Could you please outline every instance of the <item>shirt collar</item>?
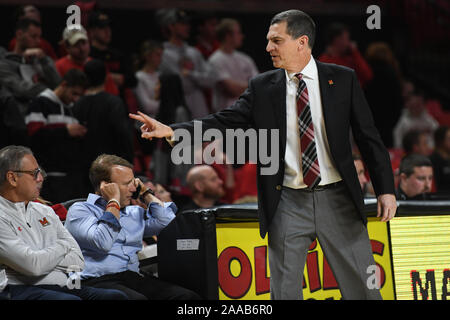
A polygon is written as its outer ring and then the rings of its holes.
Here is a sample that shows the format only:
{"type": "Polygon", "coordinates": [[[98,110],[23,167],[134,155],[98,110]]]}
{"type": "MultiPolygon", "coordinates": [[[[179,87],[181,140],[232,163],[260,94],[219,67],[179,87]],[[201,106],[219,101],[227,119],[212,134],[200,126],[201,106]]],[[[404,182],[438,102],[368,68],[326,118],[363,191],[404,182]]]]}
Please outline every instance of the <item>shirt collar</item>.
{"type": "Polygon", "coordinates": [[[2,196],[0,196],[0,204],[8,208],[8,207],[11,209],[18,209],[19,207],[23,207],[25,206],[25,202],[13,202],[7,199],[2,196]]]}
{"type": "Polygon", "coordinates": [[[107,201],[99,195],[91,193],[88,195],[87,202],[89,203],[97,205],[103,208],[105,208],[107,203],[107,201]]]}
{"type": "MultiPolygon", "coordinates": [[[[317,66],[314,58],[311,56],[310,60],[306,66],[299,72],[303,74],[303,77],[307,78],[312,80],[317,79],[318,74],[317,70],[317,66]]],[[[286,79],[287,81],[294,80],[295,78],[295,74],[297,73],[288,73],[285,69],[286,79]]]]}
{"type": "MultiPolygon", "coordinates": [[[[17,211],[18,212],[25,213],[27,209],[26,204],[25,202],[13,202],[1,196],[0,197],[0,207],[1,211],[9,215],[15,215],[17,211]]],[[[32,206],[34,202],[29,200],[28,204],[28,208],[32,206]]]]}
{"type": "Polygon", "coordinates": [[[64,107],[70,107],[70,105],[66,105],[54,92],[54,91],[48,88],[47,88],[38,95],[41,96],[45,97],[58,104],[64,107]]]}

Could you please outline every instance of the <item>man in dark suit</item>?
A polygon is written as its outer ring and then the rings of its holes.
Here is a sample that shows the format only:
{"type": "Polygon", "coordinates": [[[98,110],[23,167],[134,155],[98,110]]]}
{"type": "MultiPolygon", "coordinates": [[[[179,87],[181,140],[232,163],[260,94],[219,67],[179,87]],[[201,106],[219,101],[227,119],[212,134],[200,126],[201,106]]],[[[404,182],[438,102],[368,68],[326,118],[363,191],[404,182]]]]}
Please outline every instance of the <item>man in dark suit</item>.
{"type": "MultiPolygon", "coordinates": [[[[201,119],[203,129],[217,128],[223,131],[228,128],[249,128],[279,130],[279,146],[268,143],[268,149],[278,151],[280,155],[280,167],[274,175],[262,175],[263,164],[258,158],[258,206],[261,236],[269,235],[269,262],[271,277],[271,299],[301,299],[303,271],[309,245],[317,237],[331,266],[344,299],[381,299],[380,291],[369,284],[371,266],[375,266],[366,226],[367,220],[363,212],[363,197],[353,162],[349,133],[351,129],[364,160],[368,167],[378,199],[378,215],[383,222],[392,219],[396,211],[395,191],[389,156],[374,125],[370,110],[353,70],[345,67],[317,62],[311,55],[315,34],[315,24],[308,15],[298,10],[290,10],[277,14],[272,20],[267,37],[268,43],[266,49],[270,54],[274,66],[279,69],[267,72],[253,78],[244,94],[231,107],[201,119]]],[[[141,128],[143,138],[165,137],[172,143],[175,130],[179,128],[193,130],[193,122],[166,126],[142,114],[129,116],[144,123],[141,128]]]]}

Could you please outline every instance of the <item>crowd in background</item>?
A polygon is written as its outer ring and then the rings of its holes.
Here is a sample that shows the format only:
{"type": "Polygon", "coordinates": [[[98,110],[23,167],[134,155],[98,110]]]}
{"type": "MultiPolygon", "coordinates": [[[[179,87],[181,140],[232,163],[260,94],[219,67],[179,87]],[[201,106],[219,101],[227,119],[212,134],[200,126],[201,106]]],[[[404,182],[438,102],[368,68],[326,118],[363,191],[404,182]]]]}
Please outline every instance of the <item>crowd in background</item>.
{"type": "MultiPolygon", "coordinates": [[[[214,16],[204,16],[195,31],[191,27],[191,17],[184,10],[170,9],[157,10],[155,17],[165,42],[149,39],[144,41],[134,55],[125,54],[120,48],[111,47],[112,30],[110,17],[104,12],[95,10],[84,10],[83,25],[74,25],[55,31],[62,33],[61,41],[54,46],[43,38],[40,10],[30,4],[17,9],[15,36],[0,52],[0,102],[1,108],[0,147],[12,144],[30,146],[47,176],[41,194],[42,198],[54,204],[85,197],[93,191],[88,178],[89,167],[97,156],[104,153],[117,155],[134,164],[135,173],[149,181],[157,189],[170,195],[181,208],[205,207],[225,203],[256,202],[256,165],[249,162],[242,164],[217,164],[195,168],[191,165],[174,165],[170,160],[170,146],[164,141],[149,141],[141,139],[138,127],[127,116],[139,110],[168,124],[202,117],[231,105],[246,89],[248,81],[259,72],[253,58],[240,51],[244,38],[239,21],[231,18],[218,19],[214,16]]],[[[372,111],[375,123],[386,146],[390,151],[392,166],[399,186],[400,176],[400,163],[405,155],[420,154],[430,159],[433,171],[432,183],[420,193],[436,192],[443,195],[450,191],[450,115],[437,100],[430,100],[425,93],[410,80],[404,77],[396,56],[386,42],[370,43],[364,53],[360,51],[347,26],[341,23],[333,23],[327,27],[325,35],[325,49],[316,59],[349,67],[355,70],[372,111]]],[[[366,182],[361,185],[367,195],[371,195],[369,175],[363,172],[366,182]]]]}

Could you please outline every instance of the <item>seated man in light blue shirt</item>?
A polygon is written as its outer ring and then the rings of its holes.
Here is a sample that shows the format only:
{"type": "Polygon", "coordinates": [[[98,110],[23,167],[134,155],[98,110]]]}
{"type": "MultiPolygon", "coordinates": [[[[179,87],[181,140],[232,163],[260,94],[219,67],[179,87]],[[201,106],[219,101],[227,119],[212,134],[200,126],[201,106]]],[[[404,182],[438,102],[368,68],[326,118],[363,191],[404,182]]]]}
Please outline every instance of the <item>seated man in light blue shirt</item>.
{"type": "Polygon", "coordinates": [[[143,184],[139,179],[135,179],[133,171],[133,165],[126,160],[117,156],[102,154],[91,165],[89,176],[96,193],[88,196],[87,201],[76,203],[70,207],[66,219],[65,226],[77,241],[85,258],[85,268],[81,274],[82,284],[102,288],[118,288],[127,294],[129,298],[138,300],[149,299],[201,299],[197,294],[189,290],[163,281],[151,275],[144,275],[140,273],[137,252],[141,250],[143,237],[147,237],[158,234],[175,217],[174,212],[178,209],[173,202],[164,203],[155,197],[143,184]],[[139,206],[130,205],[133,195],[137,190],[140,198],[149,209],[146,210],[139,206]]]}

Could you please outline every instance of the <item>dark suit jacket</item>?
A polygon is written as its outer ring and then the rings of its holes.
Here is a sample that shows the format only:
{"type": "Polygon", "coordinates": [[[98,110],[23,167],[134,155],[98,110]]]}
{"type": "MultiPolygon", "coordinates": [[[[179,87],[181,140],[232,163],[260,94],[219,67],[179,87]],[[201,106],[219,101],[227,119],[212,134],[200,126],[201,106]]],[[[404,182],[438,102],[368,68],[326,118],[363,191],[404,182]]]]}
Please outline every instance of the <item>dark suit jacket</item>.
{"type": "MultiPolygon", "coordinates": [[[[357,176],[353,160],[349,132],[350,128],[364,160],[368,168],[376,194],[395,193],[392,170],[389,155],[381,140],[373,121],[372,115],[354,71],[345,67],[316,61],[318,72],[324,119],[331,155],[335,165],[342,178],[355,205],[359,212],[364,223],[368,222],[363,211],[363,194],[357,176]]],[[[223,110],[202,119],[202,129],[217,128],[223,131],[228,128],[279,129],[279,152],[280,163],[278,171],[273,175],[261,175],[260,171],[263,166],[258,160],[258,209],[260,221],[260,235],[264,237],[275,213],[280,199],[285,167],[284,162],[286,146],[286,134],[297,134],[286,131],[286,78],[284,69],[278,69],[258,75],[249,82],[249,87],[233,105],[223,110]]],[[[172,129],[183,128],[193,132],[193,122],[171,125],[172,129]]],[[[269,143],[268,150],[271,150],[270,139],[269,143]]]]}

